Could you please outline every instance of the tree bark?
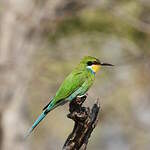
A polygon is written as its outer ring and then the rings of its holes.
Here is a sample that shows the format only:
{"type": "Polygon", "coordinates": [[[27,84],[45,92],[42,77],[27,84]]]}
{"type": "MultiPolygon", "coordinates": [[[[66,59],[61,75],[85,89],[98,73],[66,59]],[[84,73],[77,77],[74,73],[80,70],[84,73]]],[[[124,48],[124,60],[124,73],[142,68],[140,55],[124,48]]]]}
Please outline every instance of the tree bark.
{"type": "Polygon", "coordinates": [[[78,97],[70,103],[69,108],[70,113],[66,116],[71,119],[76,123],[74,123],[74,127],[72,132],[68,137],[63,147],[63,150],[79,150],[80,148],[84,150],[86,150],[88,142],[88,141],[93,130],[95,128],[98,121],[99,112],[100,108],[99,102],[97,101],[93,106],[91,110],[89,107],[82,107],[82,105],[84,102],[87,96],[82,96],[84,97],[78,97]]]}

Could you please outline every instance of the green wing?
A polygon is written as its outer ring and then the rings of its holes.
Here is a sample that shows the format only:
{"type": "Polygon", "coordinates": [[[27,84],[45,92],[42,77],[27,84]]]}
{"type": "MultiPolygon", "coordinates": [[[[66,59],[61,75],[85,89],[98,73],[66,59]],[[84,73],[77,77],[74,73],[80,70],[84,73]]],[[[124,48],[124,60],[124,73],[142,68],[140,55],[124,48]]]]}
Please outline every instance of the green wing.
{"type": "Polygon", "coordinates": [[[83,71],[74,71],[70,74],[69,74],[60,87],[57,92],[54,98],[54,102],[55,101],[54,103],[57,103],[58,101],[63,100],[65,99],[73,93],[79,88],[80,88],[85,81],[87,77],[86,78],[86,73],[83,71]]]}

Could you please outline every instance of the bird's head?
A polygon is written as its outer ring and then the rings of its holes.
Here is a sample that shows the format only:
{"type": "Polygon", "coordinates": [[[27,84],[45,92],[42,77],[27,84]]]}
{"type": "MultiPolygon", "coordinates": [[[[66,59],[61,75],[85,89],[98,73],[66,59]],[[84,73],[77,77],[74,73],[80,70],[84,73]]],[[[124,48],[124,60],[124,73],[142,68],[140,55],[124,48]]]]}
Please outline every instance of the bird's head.
{"type": "Polygon", "coordinates": [[[94,74],[98,71],[99,71],[102,66],[113,66],[113,65],[108,63],[104,63],[100,62],[100,60],[94,57],[90,56],[85,56],[81,61],[82,64],[84,64],[84,66],[88,69],[94,74]]]}

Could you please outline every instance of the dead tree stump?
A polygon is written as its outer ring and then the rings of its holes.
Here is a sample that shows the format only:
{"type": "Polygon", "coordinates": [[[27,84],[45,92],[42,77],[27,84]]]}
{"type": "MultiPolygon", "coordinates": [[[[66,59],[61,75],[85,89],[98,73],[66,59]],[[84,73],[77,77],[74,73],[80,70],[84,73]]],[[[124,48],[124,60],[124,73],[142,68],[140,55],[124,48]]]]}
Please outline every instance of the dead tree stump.
{"type": "Polygon", "coordinates": [[[97,101],[93,106],[91,110],[89,107],[83,107],[82,105],[86,99],[87,97],[88,96],[84,96],[82,97],[78,97],[69,104],[69,109],[70,113],[66,116],[71,119],[75,122],[74,127],[72,132],[68,137],[63,147],[63,150],[79,150],[80,148],[84,150],[86,150],[88,142],[88,140],[90,137],[90,136],[98,121],[98,116],[100,108],[99,102],[97,101]]]}

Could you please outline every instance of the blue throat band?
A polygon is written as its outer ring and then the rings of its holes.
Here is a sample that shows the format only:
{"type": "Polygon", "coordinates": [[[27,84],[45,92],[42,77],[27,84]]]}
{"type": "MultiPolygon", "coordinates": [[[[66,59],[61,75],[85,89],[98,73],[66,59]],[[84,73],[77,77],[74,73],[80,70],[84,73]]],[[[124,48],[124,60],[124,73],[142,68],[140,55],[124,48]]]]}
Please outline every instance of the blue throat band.
{"type": "Polygon", "coordinates": [[[95,74],[95,73],[92,69],[91,67],[87,67],[88,71],[89,69],[90,71],[94,76],[95,74]]]}

